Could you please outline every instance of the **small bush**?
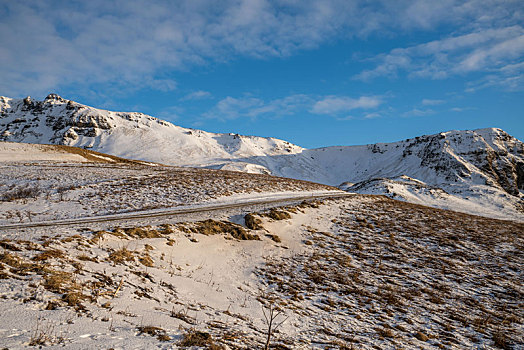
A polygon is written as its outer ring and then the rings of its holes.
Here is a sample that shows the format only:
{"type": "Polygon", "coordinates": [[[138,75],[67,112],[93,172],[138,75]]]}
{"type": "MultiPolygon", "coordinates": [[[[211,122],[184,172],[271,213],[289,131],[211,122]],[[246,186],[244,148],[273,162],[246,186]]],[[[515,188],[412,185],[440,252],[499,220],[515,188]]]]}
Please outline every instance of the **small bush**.
{"type": "Polygon", "coordinates": [[[43,286],[48,290],[57,293],[62,293],[66,292],[73,283],[72,278],[72,274],[67,272],[50,270],[44,277],[43,286]]]}
{"type": "Polygon", "coordinates": [[[159,327],[149,326],[139,326],[138,329],[140,333],[138,334],[144,334],[144,333],[152,336],[156,336],[158,340],[163,341],[168,341],[171,339],[166,333],[166,331],[159,327]]]}
{"type": "Polygon", "coordinates": [[[387,338],[391,338],[395,337],[395,335],[393,331],[389,328],[380,328],[376,329],[378,334],[382,337],[387,338]]]}
{"type": "Polygon", "coordinates": [[[84,309],[84,307],[81,303],[85,300],[90,298],[89,297],[78,291],[72,291],[66,293],[62,296],[62,300],[67,303],[68,306],[74,307],[78,310],[80,309],[84,309]]]}
{"type": "Polygon", "coordinates": [[[423,333],[419,331],[415,334],[415,338],[416,338],[421,341],[426,342],[429,338],[428,336],[423,333]]]}
{"type": "Polygon", "coordinates": [[[209,333],[204,332],[195,330],[190,328],[184,335],[183,333],[183,338],[179,345],[188,347],[191,346],[204,346],[208,347],[214,345],[212,337],[209,333]]]}
{"type": "Polygon", "coordinates": [[[87,261],[96,262],[99,261],[95,258],[97,257],[91,257],[85,254],[80,254],[82,255],[77,256],[77,259],[83,261],[87,261]]]}
{"type": "Polygon", "coordinates": [[[264,228],[261,225],[262,221],[254,215],[249,213],[244,216],[244,219],[246,227],[253,230],[259,230],[264,228]]]}
{"type": "Polygon", "coordinates": [[[49,259],[62,259],[66,256],[65,255],[62,250],[55,249],[51,249],[43,252],[33,258],[34,261],[45,261],[49,259]]]}
{"type": "Polygon", "coordinates": [[[143,265],[147,267],[154,267],[154,262],[150,256],[148,255],[144,255],[139,258],[139,262],[143,265]]]}
{"type": "Polygon", "coordinates": [[[291,215],[288,212],[274,209],[271,209],[269,213],[267,213],[267,216],[274,220],[282,220],[291,219],[291,215]]]}
{"type": "Polygon", "coordinates": [[[279,236],[277,235],[271,234],[267,235],[275,242],[277,243],[281,243],[281,240],[279,236]]]}
{"type": "Polygon", "coordinates": [[[108,258],[109,260],[114,262],[114,264],[123,264],[126,262],[133,262],[134,260],[134,255],[132,251],[130,251],[126,248],[123,248],[116,251],[114,251],[110,254],[108,258]]]}

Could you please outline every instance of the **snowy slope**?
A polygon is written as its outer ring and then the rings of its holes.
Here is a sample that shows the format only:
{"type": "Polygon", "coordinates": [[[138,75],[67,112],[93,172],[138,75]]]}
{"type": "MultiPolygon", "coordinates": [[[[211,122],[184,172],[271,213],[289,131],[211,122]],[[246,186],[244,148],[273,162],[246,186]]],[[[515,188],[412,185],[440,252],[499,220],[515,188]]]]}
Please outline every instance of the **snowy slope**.
{"type": "Polygon", "coordinates": [[[82,105],[51,94],[43,101],[35,101],[29,98],[21,100],[0,97],[0,141],[69,145],[86,148],[126,158],[150,161],[173,165],[211,168],[277,175],[338,186],[345,182],[354,183],[366,182],[365,186],[344,187],[352,192],[384,194],[392,197],[440,207],[493,216],[489,213],[503,212],[502,217],[515,217],[523,212],[524,168],[524,144],[501,130],[493,128],[470,131],[450,131],[396,142],[357,146],[329,147],[309,150],[278,139],[230,134],[217,134],[179,127],[167,122],[139,113],[111,112],[82,105]],[[437,199],[415,189],[408,181],[396,181],[403,175],[448,194],[437,199]],[[386,181],[373,181],[372,189],[367,182],[375,179],[390,179],[386,181]],[[463,201],[467,201],[473,206],[464,206],[463,201]]]}
{"type": "Polygon", "coordinates": [[[377,195],[383,195],[395,199],[423,205],[446,209],[494,218],[524,221],[524,216],[522,211],[523,203],[521,196],[513,196],[500,189],[485,185],[463,185],[454,187],[442,185],[441,187],[431,186],[421,181],[403,175],[397,178],[375,178],[354,184],[348,182],[341,185],[340,188],[349,192],[377,195]],[[442,189],[448,187],[448,191],[442,189]]]}
{"type": "Polygon", "coordinates": [[[286,154],[300,152],[302,148],[278,139],[244,136],[233,134],[217,134],[179,127],[153,117],[139,113],[112,112],[94,108],[64,99],[52,93],[43,101],[34,101],[30,97],[23,99],[12,99],[0,96],[0,141],[67,145],[86,148],[131,159],[144,160],[176,165],[210,165],[239,158],[286,154]]]}
{"type": "Polygon", "coordinates": [[[33,144],[29,144],[10,142],[4,142],[0,141],[0,166],[5,165],[1,163],[17,163],[36,162],[40,163],[44,162],[59,163],[87,163],[121,163],[138,164],[154,166],[158,166],[158,164],[147,162],[129,160],[106,154],[74,147],[59,145],[33,144]]]}

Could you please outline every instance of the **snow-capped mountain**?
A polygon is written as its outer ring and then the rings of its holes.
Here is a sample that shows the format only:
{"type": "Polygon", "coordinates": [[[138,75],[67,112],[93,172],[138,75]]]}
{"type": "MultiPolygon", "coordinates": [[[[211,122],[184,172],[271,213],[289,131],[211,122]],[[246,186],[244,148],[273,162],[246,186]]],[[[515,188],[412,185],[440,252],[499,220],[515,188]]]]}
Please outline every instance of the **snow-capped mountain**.
{"type": "Polygon", "coordinates": [[[150,116],[139,113],[112,112],[86,106],[51,94],[43,101],[0,97],[0,141],[67,145],[87,148],[121,157],[181,166],[203,167],[263,173],[312,181],[336,186],[360,193],[384,194],[395,198],[491,216],[501,212],[508,212],[504,217],[511,217],[523,210],[522,195],[524,188],[524,144],[501,130],[493,128],[470,131],[450,131],[391,143],[306,149],[282,140],[234,134],[216,134],[198,130],[183,128],[150,116]]]}
{"type": "MultiPolygon", "coordinates": [[[[15,99],[0,97],[0,140],[5,141],[64,145],[80,147],[95,150],[100,152],[138,160],[145,160],[168,164],[186,166],[210,166],[217,163],[226,163],[233,159],[301,152],[302,148],[278,139],[247,136],[241,136],[237,134],[217,134],[191,129],[183,128],[162,120],[140,113],[113,112],[89,107],[70,100],[66,100],[55,94],[51,94],[42,101],[37,101],[28,97],[24,99],[15,99]]],[[[266,172],[256,165],[239,163],[230,170],[247,170],[253,172],[266,172]]]]}

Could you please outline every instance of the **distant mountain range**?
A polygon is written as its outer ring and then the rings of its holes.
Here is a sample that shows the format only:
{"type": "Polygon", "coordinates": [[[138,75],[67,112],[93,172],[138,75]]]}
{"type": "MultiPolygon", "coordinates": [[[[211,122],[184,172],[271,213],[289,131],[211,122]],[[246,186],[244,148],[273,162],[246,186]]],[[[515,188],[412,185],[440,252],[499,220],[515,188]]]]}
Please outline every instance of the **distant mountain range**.
{"type": "Polygon", "coordinates": [[[180,127],[159,119],[140,113],[112,112],[83,105],[51,93],[44,101],[0,97],[0,141],[65,145],[85,148],[121,157],[180,166],[201,167],[270,174],[312,181],[337,186],[347,190],[362,193],[382,194],[399,199],[483,215],[524,220],[524,144],[500,129],[493,128],[468,131],[450,131],[391,143],[306,149],[282,140],[234,134],[218,134],[180,127]]]}

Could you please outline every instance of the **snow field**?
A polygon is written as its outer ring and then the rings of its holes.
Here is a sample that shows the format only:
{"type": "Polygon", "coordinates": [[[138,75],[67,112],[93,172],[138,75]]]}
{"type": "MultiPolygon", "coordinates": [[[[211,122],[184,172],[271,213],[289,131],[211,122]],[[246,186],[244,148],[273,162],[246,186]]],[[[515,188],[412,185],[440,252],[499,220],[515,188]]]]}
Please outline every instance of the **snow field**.
{"type": "Polygon", "coordinates": [[[293,349],[357,348],[362,349],[389,348],[427,349],[446,348],[476,348],[492,349],[523,345],[522,290],[518,275],[523,261],[524,228],[522,224],[445,211],[374,196],[356,195],[350,198],[316,202],[255,214],[262,228],[253,230],[240,226],[245,218],[216,215],[215,220],[136,227],[106,227],[103,231],[62,229],[58,234],[48,228],[23,239],[2,239],[0,306],[3,317],[0,321],[0,346],[25,347],[43,330],[49,336],[44,342],[51,346],[78,349],[109,347],[125,349],[152,348],[183,348],[189,334],[200,335],[201,347],[240,349],[262,348],[267,328],[261,311],[272,305],[281,309],[284,322],[270,340],[273,345],[293,349]]]}

